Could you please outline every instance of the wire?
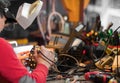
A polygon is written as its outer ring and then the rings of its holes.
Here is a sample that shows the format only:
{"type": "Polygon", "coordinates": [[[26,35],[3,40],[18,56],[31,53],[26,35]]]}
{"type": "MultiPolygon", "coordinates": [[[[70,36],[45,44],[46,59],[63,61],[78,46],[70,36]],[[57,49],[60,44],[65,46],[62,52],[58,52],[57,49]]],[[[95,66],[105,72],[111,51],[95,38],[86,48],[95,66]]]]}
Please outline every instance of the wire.
{"type": "MultiPolygon", "coordinates": [[[[39,52],[41,53],[44,58],[48,59],[46,60],[49,64],[52,64],[50,62],[52,62],[54,64],[52,68],[55,70],[57,73],[64,73],[58,70],[56,63],[44,55],[41,51],[41,50],[39,52]],[[49,62],[49,61],[51,61],[49,62]]],[[[75,60],[76,63],[77,63],[77,65],[79,65],[79,61],[74,57],[67,54],[60,54],[59,56],[66,56],[66,57],[69,57],[72,58],[73,60],[75,60]]],[[[65,65],[65,67],[69,67],[65,65]]],[[[53,53],[53,52],[50,52],[53,53]]]]}
{"type": "MultiPolygon", "coordinates": [[[[39,53],[41,53],[43,57],[45,57],[46,59],[48,59],[46,60],[49,64],[52,64],[50,62],[52,62],[54,64],[56,63],[47,57],[41,52],[41,50],[39,50],[39,53]],[[48,60],[48,61],[47,60],[48,60]],[[50,62],[49,62],[50,61],[50,62]]],[[[50,51],[50,53],[54,53],[50,51]]]]}
{"type": "Polygon", "coordinates": [[[74,60],[76,60],[74,61],[78,64],[76,65],[79,65],[79,61],[74,57],[70,55],[66,54],[61,54],[58,56],[64,56],[72,58],[74,60]]]}
{"type": "MultiPolygon", "coordinates": [[[[105,52],[106,51],[109,44],[110,40],[113,35],[120,27],[120,26],[116,29],[115,30],[112,34],[107,40],[107,41],[104,51],[101,56],[99,60],[98,60],[95,62],[101,61],[103,56],[104,56],[105,52]]],[[[96,67],[98,68],[97,65],[96,67]]]]}
{"type": "MultiPolygon", "coordinates": [[[[83,67],[79,65],[79,61],[74,57],[70,55],[66,54],[59,54],[59,56],[58,58],[56,52],[55,55],[55,59],[57,56],[57,60],[59,57],[59,62],[58,60],[54,61],[50,59],[46,56],[45,55],[41,50],[39,47],[40,46],[34,46],[32,50],[31,49],[31,54],[34,54],[34,51],[36,47],[39,54],[40,52],[42,57],[43,56],[42,58],[50,64],[51,65],[50,69],[51,67],[53,72],[54,70],[54,73],[63,74],[67,74],[69,73],[65,73],[68,71],[69,72],[68,70],[73,68],[75,68],[76,71],[78,68],[85,68],[87,67],[83,67]],[[64,71],[63,72],[60,68],[59,70],[60,66],[62,68],[64,65],[65,69],[67,68],[67,70],[64,71]],[[63,62],[65,61],[63,60],[67,61],[67,59],[68,57],[70,62],[63,62]],[[70,64],[71,60],[73,64],[70,64]],[[66,59],[64,59],[64,58],[65,58],[66,59]],[[58,62],[58,63],[57,64],[57,62],[58,62]],[[53,63],[53,64],[52,65],[52,63],[53,63]]],[[[50,53],[54,53],[52,52],[50,51],[50,53]]],[[[79,76],[79,73],[75,73],[78,74],[79,76]]],[[[73,70],[73,72],[74,72],[74,71],[73,70]]]]}
{"type": "Polygon", "coordinates": [[[51,37],[52,29],[50,25],[51,19],[53,16],[58,16],[60,18],[61,22],[61,27],[59,27],[59,31],[60,33],[64,32],[64,20],[61,14],[55,10],[55,0],[52,0],[52,10],[48,17],[47,26],[48,36],[51,37]]]}

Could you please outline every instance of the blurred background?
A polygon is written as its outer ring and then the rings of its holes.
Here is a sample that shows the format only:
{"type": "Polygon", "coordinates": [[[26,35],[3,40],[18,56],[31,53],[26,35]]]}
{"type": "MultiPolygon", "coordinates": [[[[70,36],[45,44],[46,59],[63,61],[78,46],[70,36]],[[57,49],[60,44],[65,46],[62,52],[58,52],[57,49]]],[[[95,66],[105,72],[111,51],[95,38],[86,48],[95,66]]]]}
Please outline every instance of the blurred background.
{"type": "MultiPolygon", "coordinates": [[[[111,23],[112,21],[113,25],[111,28],[114,30],[119,26],[120,22],[120,13],[119,15],[120,7],[120,0],[84,0],[64,0],[55,0],[55,7],[55,11],[59,12],[63,18],[65,23],[64,26],[64,33],[69,34],[70,32],[71,27],[74,28],[80,23],[82,23],[87,26],[88,30],[89,28],[90,30],[95,22],[97,16],[99,15],[100,16],[101,24],[102,28],[103,26],[103,30],[106,29],[110,22],[111,23]]],[[[25,39],[25,42],[23,43],[27,44],[29,42],[36,42],[41,44],[45,44],[43,42],[44,41],[40,34],[39,35],[38,25],[36,20],[35,19],[31,26],[25,30],[17,23],[10,23],[8,27],[12,27],[10,28],[6,28],[0,35],[0,36],[4,37],[9,40],[18,39],[25,39]],[[41,40],[42,42],[40,42],[41,40]]],[[[41,17],[40,20],[42,24],[44,30],[45,29],[46,29],[48,24],[47,25],[49,15],[52,11],[52,5],[54,2],[53,0],[41,0],[44,2],[43,5],[40,16],[41,17]]],[[[26,2],[27,3],[32,3],[36,0],[8,0],[12,3],[11,4],[9,7],[9,9],[15,17],[17,17],[16,16],[19,6],[26,2]]],[[[54,25],[55,23],[57,28],[58,27],[57,23],[61,20],[56,16],[53,16],[52,18],[54,25]]],[[[53,33],[58,29],[53,28],[53,33]]],[[[46,30],[45,32],[45,34],[47,34],[46,30]]]]}

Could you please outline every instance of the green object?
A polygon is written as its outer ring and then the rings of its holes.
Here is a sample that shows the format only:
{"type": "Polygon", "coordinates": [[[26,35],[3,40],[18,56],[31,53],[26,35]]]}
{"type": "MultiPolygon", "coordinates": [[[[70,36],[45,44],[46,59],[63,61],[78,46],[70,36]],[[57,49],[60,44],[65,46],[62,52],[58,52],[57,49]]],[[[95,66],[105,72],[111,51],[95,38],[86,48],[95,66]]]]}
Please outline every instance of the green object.
{"type": "Polygon", "coordinates": [[[111,29],[108,30],[108,34],[110,37],[113,33],[113,30],[111,29]]]}
{"type": "Polygon", "coordinates": [[[105,34],[107,33],[101,32],[99,34],[100,39],[101,38],[106,38],[107,35],[105,34]]]}

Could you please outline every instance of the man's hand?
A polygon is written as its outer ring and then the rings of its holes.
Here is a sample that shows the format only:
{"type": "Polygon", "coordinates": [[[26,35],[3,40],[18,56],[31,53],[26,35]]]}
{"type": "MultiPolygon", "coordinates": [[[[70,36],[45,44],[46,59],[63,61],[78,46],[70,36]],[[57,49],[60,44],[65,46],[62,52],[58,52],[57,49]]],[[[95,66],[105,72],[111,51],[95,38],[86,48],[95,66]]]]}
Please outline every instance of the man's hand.
{"type": "Polygon", "coordinates": [[[34,56],[35,56],[35,58],[38,64],[41,63],[41,64],[44,64],[44,65],[49,68],[53,64],[55,56],[54,53],[52,51],[50,51],[46,48],[44,46],[40,46],[40,53],[37,52],[36,48],[34,52],[34,56]],[[48,59],[50,59],[49,61],[48,59]],[[52,63],[51,61],[53,61],[52,63]],[[49,58],[47,59],[47,58],[49,58]],[[52,60],[50,61],[50,60],[52,60]]]}
{"type": "Polygon", "coordinates": [[[29,57],[30,51],[23,51],[25,52],[21,52],[17,54],[18,59],[24,64],[25,60],[25,59],[29,57]]]}

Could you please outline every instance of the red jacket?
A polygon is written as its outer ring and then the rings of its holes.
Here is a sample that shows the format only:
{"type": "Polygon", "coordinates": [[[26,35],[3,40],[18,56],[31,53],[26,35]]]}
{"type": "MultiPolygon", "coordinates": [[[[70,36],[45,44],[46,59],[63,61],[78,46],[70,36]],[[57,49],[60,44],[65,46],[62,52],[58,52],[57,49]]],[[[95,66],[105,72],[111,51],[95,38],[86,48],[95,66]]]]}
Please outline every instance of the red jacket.
{"type": "Polygon", "coordinates": [[[48,73],[48,69],[45,65],[41,64],[38,64],[35,70],[31,73],[29,73],[29,72],[25,66],[20,62],[15,53],[12,47],[7,41],[2,38],[0,38],[0,79],[0,83],[6,83],[1,81],[3,80],[1,79],[5,80],[2,78],[1,77],[4,77],[6,81],[7,80],[11,81],[7,83],[24,83],[22,82],[27,83],[46,83],[46,78],[48,73]]]}

